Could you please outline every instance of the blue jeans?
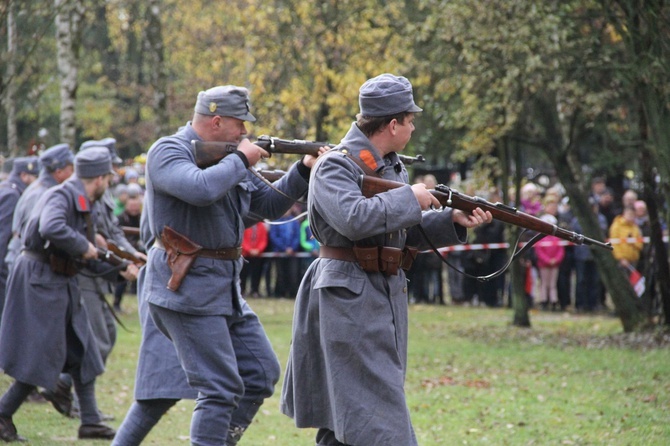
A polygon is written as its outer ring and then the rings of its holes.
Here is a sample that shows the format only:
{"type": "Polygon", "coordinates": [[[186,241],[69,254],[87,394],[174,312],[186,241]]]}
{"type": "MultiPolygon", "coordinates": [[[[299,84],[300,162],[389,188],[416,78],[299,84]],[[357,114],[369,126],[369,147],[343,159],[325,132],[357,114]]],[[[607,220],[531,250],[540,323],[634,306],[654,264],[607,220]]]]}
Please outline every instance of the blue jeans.
{"type": "Polygon", "coordinates": [[[191,441],[193,445],[220,445],[225,443],[230,428],[247,428],[264,400],[272,395],[280,374],[280,365],[262,326],[258,318],[244,300],[240,298],[241,314],[236,313],[230,316],[216,315],[206,316],[185,314],[150,304],[150,314],[159,330],[172,340],[190,386],[199,391],[191,422],[191,441]]]}

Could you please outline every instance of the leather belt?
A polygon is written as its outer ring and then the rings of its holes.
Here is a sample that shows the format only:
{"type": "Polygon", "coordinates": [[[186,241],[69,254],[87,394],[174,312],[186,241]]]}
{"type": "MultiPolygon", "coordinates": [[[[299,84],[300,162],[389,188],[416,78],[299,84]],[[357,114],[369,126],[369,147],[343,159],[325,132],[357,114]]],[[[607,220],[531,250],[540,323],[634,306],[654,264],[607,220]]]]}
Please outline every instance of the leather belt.
{"type": "Polygon", "coordinates": [[[321,245],[319,251],[319,257],[351,262],[355,262],[365,271],[370,273],[377,272],[382,272],[388,276],[393,275],[398,275],[398,269],[409,270],[418,252],[416,248],[408,247],[402,248],[380,246],[347,248],[345,247],[336,247],[321,245]]]}
{"type": "Polygon", "coordinates": [[[49,258],[45,253],[40,253],[28,250],[22,250],[20,254],[32,260],[44,263],[50,263],[49,258]]]}
{"type": "MultiPolygon", "coordinates": [[[[196,256],[201,257],[223,260],[237,260],[241,255],[242,247],[234,247],[230,248],[226,248],[212,249],[202,248],[198,250],[195,254],[196,256]]],[[[154,242],[154,246],[161,249],[166,249],[160,237],[157,237],[154,242]]]]}
{"type": "Polygon", "coordinates": [[[319,257],[352,262],[357,262],[356,256],[352,248],[340,247],[335,247],[323,245],[319,247],[319,257]]]}

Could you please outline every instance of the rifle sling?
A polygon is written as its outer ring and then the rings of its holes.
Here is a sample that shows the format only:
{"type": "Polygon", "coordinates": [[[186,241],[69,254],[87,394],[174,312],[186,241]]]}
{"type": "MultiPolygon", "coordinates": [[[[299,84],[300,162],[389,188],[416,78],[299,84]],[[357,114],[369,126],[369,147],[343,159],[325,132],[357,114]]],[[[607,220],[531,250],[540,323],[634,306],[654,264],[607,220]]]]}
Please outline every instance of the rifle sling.
{"type": "Polygon", "coordinates": [[[418,225],[419,230],[426,241],[433,251],[440,259],[445,264],[455,271],[469,278],[475,279],[481,282],[488,281],[505,273],[513,261],[530,249],[533,245],[546,236],[546,234],[538,233],[529,240],[522,248],[517,251],[516,249],[523,235],[528,230],[524,229],[519,236],[515,245],[515,251],[512,256],[510,256],[506,264],[499,270],[487,275],[481,276],[477,276],[469,274],[457,268],[447,261],[447,259],[439,252],[438,248],[434,245],[421,225],[418,225]]]}

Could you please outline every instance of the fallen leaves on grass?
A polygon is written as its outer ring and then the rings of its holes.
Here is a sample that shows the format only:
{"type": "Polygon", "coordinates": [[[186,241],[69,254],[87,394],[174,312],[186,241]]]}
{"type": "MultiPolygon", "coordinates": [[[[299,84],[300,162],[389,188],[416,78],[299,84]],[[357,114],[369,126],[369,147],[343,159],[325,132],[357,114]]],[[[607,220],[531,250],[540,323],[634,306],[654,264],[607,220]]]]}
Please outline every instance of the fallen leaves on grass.
{"type": "Polygon", "coordinates": [[[438,378],[426,378],[421,381],[421,386],[429,390],[441,386],[456,386],[456,385],[473,388],[478,388],[482,389],[491,387],[490,381],[474,379],[458,380],[452,377],[448,376],[443,376],[438,378]]]}
{"type": "Polygon", "coordinates": [[[535,345],[548,345],[562,347],[576,346],[589,349],[622,348],[644,351],[670,347],[670,332],[661,330],[629,333],[621,333],[606,335],[590,334],[562,329],[552,330],[544,328],[522,328],[510,326],[503,327],[481,326],[470,326],[472,327],[452,329],[452,333],[469,339],[477,339],[482,341],[491,342],[511,341],[524,342],[535,345]]]}

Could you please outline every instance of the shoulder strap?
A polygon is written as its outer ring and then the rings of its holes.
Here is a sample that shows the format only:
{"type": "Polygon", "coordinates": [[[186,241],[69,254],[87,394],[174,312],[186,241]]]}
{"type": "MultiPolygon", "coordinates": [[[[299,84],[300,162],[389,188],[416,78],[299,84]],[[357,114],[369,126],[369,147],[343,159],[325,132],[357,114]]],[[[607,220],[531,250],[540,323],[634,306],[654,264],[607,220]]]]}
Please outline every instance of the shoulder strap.
{"type": "Polygon", "coordinates": [[[351,153],[345,148],[343,148],[339,151],[344,154],[351,160],[361,168],[366,175],[377,177],[379,178],[381,176],[377,172],[373,170],[369,167],[363,162],[359,159],[351,155],[351,153]]]}

